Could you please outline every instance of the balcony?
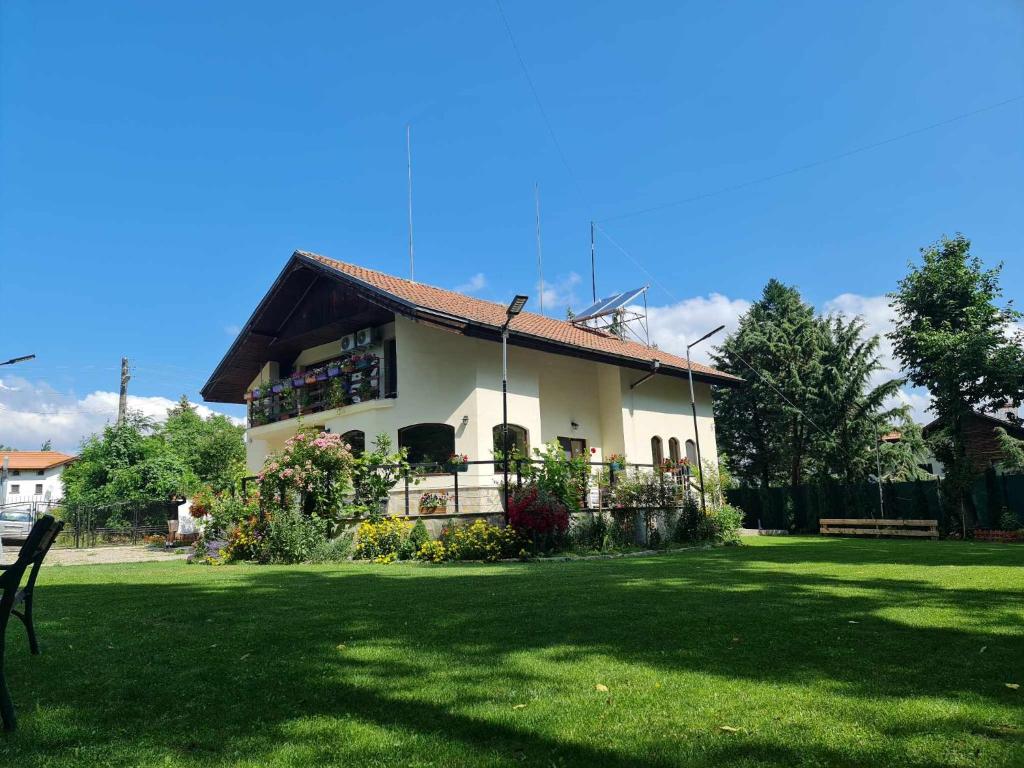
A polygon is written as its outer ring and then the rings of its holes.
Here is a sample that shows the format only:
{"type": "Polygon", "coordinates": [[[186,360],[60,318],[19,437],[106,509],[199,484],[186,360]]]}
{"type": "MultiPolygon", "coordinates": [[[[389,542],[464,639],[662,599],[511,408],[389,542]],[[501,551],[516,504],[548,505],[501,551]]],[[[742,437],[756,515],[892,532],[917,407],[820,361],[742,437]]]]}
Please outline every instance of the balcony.
{"type": "Polygon", "coordinates": [[[375,354],[368,351],[344,356],[303,370],[245,393],[244,397],[248,405],[248,427],[255,427],[370,401],[393,395],[393,393],[382,393],[381,359],[375,354]]]}

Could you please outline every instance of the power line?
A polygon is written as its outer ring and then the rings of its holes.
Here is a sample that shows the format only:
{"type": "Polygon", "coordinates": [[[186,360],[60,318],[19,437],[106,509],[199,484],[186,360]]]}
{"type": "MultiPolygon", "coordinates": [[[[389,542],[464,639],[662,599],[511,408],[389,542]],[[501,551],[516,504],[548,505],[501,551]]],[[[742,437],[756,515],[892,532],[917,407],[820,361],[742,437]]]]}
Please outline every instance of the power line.
{"type": "Polygon", "coordinates": [[[1011,98],[894,136],[831,156],[790,168],[786,170],[675,201],[604,218],[603,222],[615,221],[655,212],[692,203],[712,197],[743,189],[844,159],[865,152],[996,109],[1024,99],[1024,95],[1019,95],[1011,98]]]}
{"type": "Polygon", "coordinates": [[[582,200],[587,203],[587,198],[564,152],[541,100],[537,89],[524,60],[504,10],[501,0],[495,0],[496,5],[509,39],[549,134],[556,148],[562,163],[565,167],[582,200]]]}

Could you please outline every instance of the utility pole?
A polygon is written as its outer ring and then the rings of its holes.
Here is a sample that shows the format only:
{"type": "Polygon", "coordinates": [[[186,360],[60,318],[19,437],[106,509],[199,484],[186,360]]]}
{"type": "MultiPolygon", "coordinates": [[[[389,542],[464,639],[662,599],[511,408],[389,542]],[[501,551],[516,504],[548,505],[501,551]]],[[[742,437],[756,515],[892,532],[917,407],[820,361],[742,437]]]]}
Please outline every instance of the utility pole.
{"type": "Polygon", "coordinates": [[[130,379],[128,357],[122,357],[121,362],[121,371],[119,401],[118,407],[117,424],[119,427],[123,424],[126,416],[127,406],[127,386],[130,379]]]}

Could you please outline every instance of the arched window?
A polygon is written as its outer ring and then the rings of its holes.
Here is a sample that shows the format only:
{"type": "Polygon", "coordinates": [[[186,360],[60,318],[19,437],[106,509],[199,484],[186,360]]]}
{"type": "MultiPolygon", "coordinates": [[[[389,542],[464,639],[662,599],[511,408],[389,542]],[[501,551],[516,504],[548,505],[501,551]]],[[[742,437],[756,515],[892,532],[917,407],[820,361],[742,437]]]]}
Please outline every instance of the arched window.
{"type": "MultiPolygon", "coordinates": [[[[509,423],[508,428],[508,447],[511,459],[516,455],[529,458],[529,446],[527,430],[521,426],[509,423]]],[[[494,456],[497,460],[503,455],[502,440],[503,424],[493,426],[492,435],[494,456]]],[[[495,472],[503,470],[501,462],[495,461],[495,472]]],[[[514,465],[510,464],[510,470],[514,470],[514,465]]]]}
{"type": "Polygon", "coordinates": [[[654,465],[661,465],[664,460],[663,446],[662,439],[657,436],[651,438],[652,461],[654,465]]]}
{"type": "Polygon", "coordinates": [[[362,455],[365,449],[365,433],[361,430],[351,430],[341,435],[343,441],[350,446],[352,454],[356,456],[362,455]]]}
{"type": "Polygon", "coordinates": [[[693,467],[697,468],[697,454],[696,445],[693,440],[687,440],[685,444],[686,458],[693,467]]]}
{"type": "Polygon", "coordinates": [[[398,430],[398,442],[399,448],[406,448],[408,452],[408,461],[413,464],[428,463],[440,465],[445,465],[455,451],[455,431],[453,426],[440,423],[428,423],[408,426],[398,430]]]}
{"type": "Polygon", "coordinates": [[[678,439],[674,437],[669,439],[669,455],[673,464],[678,464],[681,457],[680,454],[680,445],[678,439]]]}

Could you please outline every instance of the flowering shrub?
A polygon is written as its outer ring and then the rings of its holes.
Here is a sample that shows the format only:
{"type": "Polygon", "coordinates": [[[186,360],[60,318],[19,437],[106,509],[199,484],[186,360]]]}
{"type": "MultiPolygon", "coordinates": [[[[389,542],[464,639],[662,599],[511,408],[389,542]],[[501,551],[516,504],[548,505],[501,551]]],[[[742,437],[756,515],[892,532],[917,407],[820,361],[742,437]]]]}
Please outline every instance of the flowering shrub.
{"type": "Polygon", "coordinates": [[[253,514],[239,522],[231,532],[223,552],[224,558],[227,562],[251,560],[261,560],[266,546],[266,538],[269,531],[269,520],[257,514],[253,514]]]}
{"type": "Polygon", "coordinates": [[[448,460],[449,465],[454,466],[460,466],[468,463],[469,458],[467,454],[452,453],[448,460]]]}
{"type": "Polygon", "coordinates": [[[397,559],[399,552],[404,550],[405,544],[408,540],[413,527],[411,523],[392,517],[386,517],[376,522],[368,521],[361,523],[357,531],[355,548],[353,555],[355,559],[367,559],[376,560],[392,556],[397,559]]]}
{"type": "Polygon", "coordinates": [[[215,500],[215,495],[212,489],[207,485],[203,485],[192,497],[189,513],[193,518],[200,519],[205,517],[212,511],[215,500]]]}
{"type": "MultiPolygon", "coordinates": [[[[516,530],[510,527],[493,525],[481,518],[467,526],[448,525],[444,528],[441,535],[440,547],[428,547],[428,552],[435,558],[439,556],[444,560],[481,560],[490,562],[519,556],[522,550],[521,542],[516,530]]],[[[421,546],[420,553],[424,552],[421,546]]]]}
{"type": "Polygon", "coordinates": [[[280,507],[291,507],[298,501],[305,512],[330,520],[340,514],[343,494],[350,490],[353,458],[349,446],[343,442],[340,435],[323,432],[316,434],[301,432],[286,440],[283,450],[268,457],[258,477],[262,497],[267,505],[280,500],[280,507]]]}
{"type": "Polygon", "coordinates": [[[416,559],[427,562],[438,563],[444,562],[447,558],[447,552],[443,543],[438,540],[427,540],[419,549],[416,554],[416,559]]]}
{"type": "Polygon", "coordinates": [[[565,536],[570,520],[569,512],[565,504],[556,496],[544,490],[540,485],[530,484],[514,491],[509,498],[508,514],[509,526],[523,538],[531,542],[535,550],[548,551],[561,547],[564,543],[565,536]]]}

